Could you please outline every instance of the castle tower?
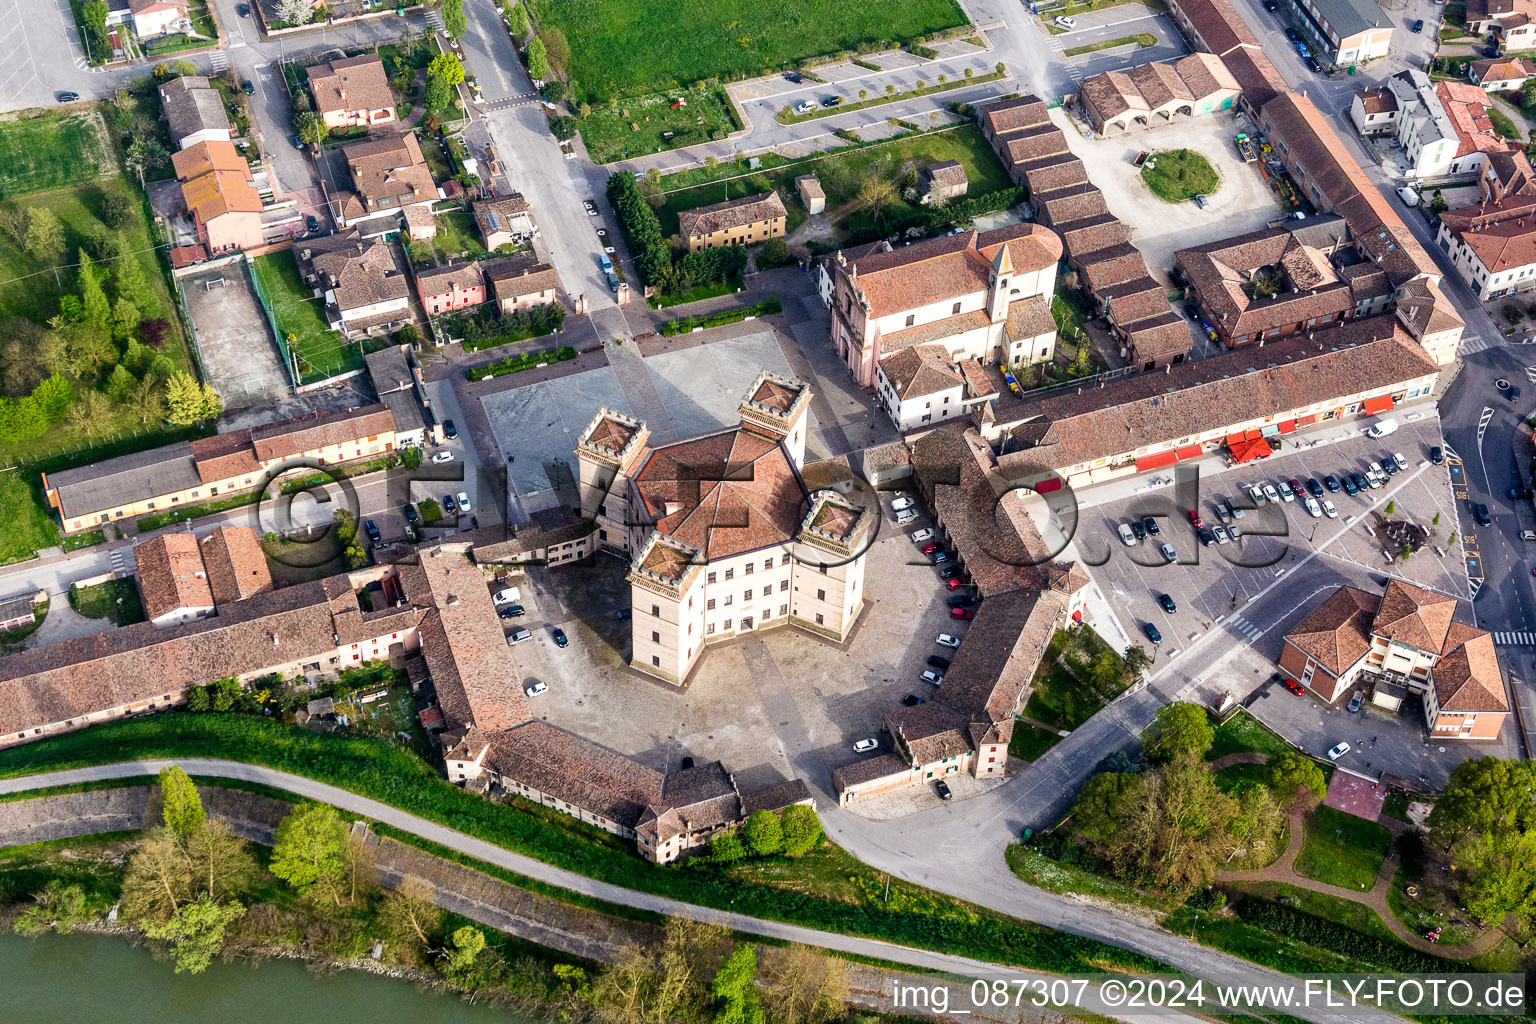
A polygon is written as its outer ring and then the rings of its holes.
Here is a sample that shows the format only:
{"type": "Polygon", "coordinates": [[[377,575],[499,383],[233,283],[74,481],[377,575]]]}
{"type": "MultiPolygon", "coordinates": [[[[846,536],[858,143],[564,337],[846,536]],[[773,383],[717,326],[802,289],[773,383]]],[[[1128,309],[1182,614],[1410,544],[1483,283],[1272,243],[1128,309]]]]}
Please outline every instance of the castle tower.
{"type": "Polygon", "coordinates": [[[579,466],[580,512],[583,518],[594,520],[599,530],[599,541],[602,546],[627,553],[631,552],[631,526],[634,520],[630,506],[630,476],[640,465],[647,450],[649,431],[642,421],[603,407],[582,433],[575,450],[579,466]]]}
{"type": "Polygon", "coordinates": [[[998,255],[994,258],[989,274],[988,313],[990,321],[995,324],[1003,322],[1008,316],[1008,298],[1013,276],[1013,269],[1009,246],[1005,243],[999,247],[998,255]]]}
{"type": "Polygon", "coordinates": [[[743,429],[783,443],[797,470],[803,467],[805,443],[808,426],[805,421],[812,393],[809,385],[802,381],[763,370],[748,389],[738,409],[743,429]]]}
{"type": "Polygon", "coordinates": [[[848,497],[823,491],[817,494],[801,524],[794,543],[792,624],[840,642],[846,639],[862,611],[865,555],[876,516],[868,506],[848,497]]]}

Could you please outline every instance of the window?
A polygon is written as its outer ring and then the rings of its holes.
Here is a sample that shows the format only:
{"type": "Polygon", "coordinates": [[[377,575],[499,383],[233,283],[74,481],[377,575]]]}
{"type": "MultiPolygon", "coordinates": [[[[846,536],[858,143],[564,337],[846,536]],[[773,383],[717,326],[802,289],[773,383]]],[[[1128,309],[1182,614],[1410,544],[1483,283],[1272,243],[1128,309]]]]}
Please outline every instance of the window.
{"type": "Polygon", "coordinates": [[[709,599],[707,599],[706,610],[714,610],[716,606],[716,601],[713,597],[709,599]]]}
{"type": "Polygon", "coordinates": [[[817,589],[817,599],[820,601],[825,601],[826,597],[826,593],[824,589],[817,589]]]}
{"type": "Polygon", "coordinates": [[[773,566],[773,561],[771,557],[764,560],[763,567],[765,571],[771,570],[773,566]]]}
{"type": "Polygon", "coordinates": [[[707,575],[707,584],[713,584],[717,582],[717,574],[714,572],[709,572],[707,575]]]}
{"type": "Polygon", "coordinates": [[[782,592],[787,591],[789,587],[789,580],[781,580],[779,586],[779,591],[782,592]]]}
{"type": "Polygon", "coordinates": [[[914,325],[915,321],[915,315],[908,315],[905,319],[905,326],[910,327],[914,325]]]}
{"type": "Polygon", "coordinates": [[[788,615],[788,605],[780,605],[778,614],[781,616],[788,615]]]}
{"type": "Polygon", "coordinates": [[[751,574],[754,572],[755,564],[751,562],[747,562],[744,567],[744,574],[751,574]]]}
{"type": "Polygon", "coordinates": [[[652,631],[651,637],[653,643],[660,643],[660,636],[658,631],[652,631]]]}
{"type": "Polygon", "coordinates": [[[733,595],[727,594],[724,599],[724,606],[731,606],[733,602],[733,595]]]}
{"type": "Polygon", "coordinates": [[[785,566],[789,565],[791,557],[790,553],[784,553],[781,557],[780,564],[785,566]]]}
{"type": "Polygon", "coordinates": [[[728,630],[732,628],[733,620],[728,619],[723,622],[722,628],[728,630]]]}
{"type": "Polygon", "coordinates": [[[653,667],[660,667],[660,661],[659,656],[652,656],[651,660],[653,667]]]}
{"type": "Polygon", "coordinates": [[[815,620],[817,625],[824,625],[824,616],[820,613],[815,614],[815,620]]]}
{"type": "Polygon", "coordinates": [[[744,602],[752,600],[753,594],[753,589],[747,589],[744,593],[744,602]]]}
{"type": "Polygon", "coordinates": [[[724,571],[724,577],[727,581],[734,577],[734,569],[729,568],[724,571]]]}
{"type": "Polygon", "coordinates": [[[603,517],[608,517],[608,512],[606,504],[601,504],[599,508],[599,515],[603,517]]]}
{"type": "Polygon", "coordinates": [[[706,625],[706,634],[714,634],[716,628],[714,624],[711,623],[706,625]]]}
{"type": "Polygon", "coordinates": [[[659,617],[660,613],[659,605],[653,603],[651,607],[651,615],[654,617],[659,617]]]}

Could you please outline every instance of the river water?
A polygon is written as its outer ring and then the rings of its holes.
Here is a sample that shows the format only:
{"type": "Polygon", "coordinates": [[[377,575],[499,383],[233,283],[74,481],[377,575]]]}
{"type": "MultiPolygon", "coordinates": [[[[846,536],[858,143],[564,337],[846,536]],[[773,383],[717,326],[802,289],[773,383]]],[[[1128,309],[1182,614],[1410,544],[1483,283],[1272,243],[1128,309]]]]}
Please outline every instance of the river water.
{"type": "Polygon", "coordinates": [[[265,961],[256,966],[218,962],[199,975],[175,974],[169,962],[156,960],[149,951],[118,937],[87,934],[51,936],[32,941],[4,932],[0,942],[0,1021],[74,1024],[397,1024],[534,1024],[532,1019],[509,1011],[465,1003],[453,996],[420,991],[410,983],[353,970],[321,975],[292,960],[265,961]]]}

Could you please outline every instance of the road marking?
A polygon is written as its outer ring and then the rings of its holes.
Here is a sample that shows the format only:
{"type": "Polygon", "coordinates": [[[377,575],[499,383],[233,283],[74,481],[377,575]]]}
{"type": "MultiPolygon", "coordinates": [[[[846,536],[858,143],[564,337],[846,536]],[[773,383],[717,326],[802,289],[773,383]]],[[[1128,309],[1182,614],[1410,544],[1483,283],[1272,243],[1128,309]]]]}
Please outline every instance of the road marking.
{"type": "Polygon", "coordinates": [[[1529,381],[1536,384],[1536,366],[1528,366],[1525,371],[1529,381]]]}
{"type": "Polygon", "coordinates": [[[1479,422],[1477,434],[1477,439],[1480,447],[1483,440],[1488,425],[1494,414],[1494,409],[1491,407],[1485,407],[1482,412],[1479,422]]]}
{"type": "Polygon", "coordinates": [[[1495,644],[1504,645],[1536,645],[1536,634],[1529,631],[1511,631],[1507,632],[1496,632],[1492,633],[1495,644]]]}

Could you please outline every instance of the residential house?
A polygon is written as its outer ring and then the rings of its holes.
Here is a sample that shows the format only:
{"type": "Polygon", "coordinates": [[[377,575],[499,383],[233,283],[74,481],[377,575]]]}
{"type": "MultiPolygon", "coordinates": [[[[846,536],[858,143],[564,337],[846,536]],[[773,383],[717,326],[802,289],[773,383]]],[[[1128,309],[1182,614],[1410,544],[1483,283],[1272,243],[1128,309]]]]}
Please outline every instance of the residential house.
{"type": "Polygon", "coordinates": [[[424,310],[432,316],[481,304],[486,301],[486,284],[479,262],[470,261],[414,270],[419,294],[424,310]]]}
{"type": "Polygon", "coordinates": [[[34,625],[37,621],[34,611],[36,606],[48,600],[46,590],[0,599],[0,633],[34,625]]]}
{"type": "Polygon", "coordinates": [[[1436,243],[1448,254],[1457,273],[1476,295],[1489,299],[1512,294],[1529,288],[1536,283],[1536,215],[1527,213],[1472,227],[1452,227],[1457,222],[1441,223],[1436,243]]]}
{"type": "Polygon", "coordinates": [[[559,278],[553,267],[541,261],[532,252],[480,262],[479,267],[490,287],[499,312],[503,315],[524,311],[539,306],[557,303],[559,295],[559,278]]]}
{"type": "Polygon", "coordinates": [[[1306,244],[1284,228],[1272,228],[1238,236],[1211,245],[1175,253],[1177,275],[1189,285],[1189,296],[1228,348],[1265,342],[1354,317],[1356,297],[1326,252],[1306,244]]]}
{"type": "Polygon", "coordinates": [[[396,121],[395,96],[381,59],[377,54],[366,54],[313,65],[305,70],[314,105],[314,110],[330,129],[365,127],[396,121]]]}
{"type": "Polygon", "coordinates": [[[142,39],[146,39],[169,34],[191,32],[192,26],[188,10],[188,0],[127,0],[135,35],[142,39]]]}
{"type": "Polygon", "coordinates": [[[1368,136],[1395,131],[1400,111],[1395,93],[1389,87],[1378,86],[1367,89],[1355,91],[1350,110],[1351,119],[1360,134],[1368,136]]]}
{"type": "Polygon", "coordinates": [[[1313,55],[1327,65],[1337,68],[1387,56],[1393,30],[1392,24],[1379,5],[1370,0],[1281,0],[1289,21],[1313,55]]]}
{"type": "Polygon", "coordinates": [[[931,164],[924,167],[920,176],[921,182],[922,202],[926,204],[938,201],[947,201],[965,196],[968,188],[968,180],[963,167],[958,161],[950,160],[931,164]]]}
{"type": "Polygon", "coordinates": [[[232,128],[221,94],[211,86],[207,77],[193,75],[175,78],[161,85],[159,90],[162,101],[162,112],[168,124],[172,141],[177,149],[185,149],[202,142],[232,142],[232,128]]]}
{"type": "Polygon", "coordinates": [[[1365,109],[1367,101],[1358,95],[1350,111],[1357,128],[1366,133],[1366,126],[1391,126],[1406,156],[1410,177],[1437,178],[1478,173],[1490,153],[1508,151],[1509,145],[1493,131],[1487,112],[1491,100],[1480,87],[1463,83],[1431,80],[1422,72],[1411,68],[1389,78],[1385,87],[1393,94],[1394,104],[1378,101],[1374,119],[1365,109]]]}
{"type": "MultiPolygon", "coordinates": [[[[422,154],[415,133],[405,132],[343,146],[341,151],[353,183],[353,191],[333,192],[332,201],[339,227],[363,227],[371,234],[386,234],[402,226],[407,209],[419,206],[428,212],[441,195],[422,154]]],[[[431,237],[436,228],[428,228],[423,237],[431,237]]],[[[414,238],[422,228],[412,225],[414,238]]]]}
{"type": "Polygon", "coordinates": [[[212,255],[259,247],[265,243],[261,217],[263,203],[255,187],[248,163],[231,142],[216,140],[200,142],[172,154],[173,168],[181,187],[183,199],[196,229],[198,239],[212,255]]]}
{"type": "Polygon", "coordinates": [[[1125,72],[1115,71],[1104,72],[1083,81],[1078,96],[1079,106],[1099,135],[1111,135],[1187,117],[1231,110],[1241,93],[1240,87],[1219,56],[1209,53],[1195,53],[1173,61],[1148,63],[1125,72]]]}
{"type": "Polygon", "coordinates": [[[803,382],[763,371],[742,397],[737,426],[653,448],[644,422],[603,408],[583,432],[577,447],[582,516],[598,525],[598,545],[630,556],[632,668],[672,684],[683,684],[710,644],[781,626],[795,626],[839,642],[848,638],[862,612],[865,552],[875,513],[828,489],[809,496],[801,478],[811,391],[803,382]]]}
{"type": "Polygon", "coordinates": [[[356,226],[335,234],[304,239],[294,243],[302,276],[324,300],[328,325],[350,337],[381,334],[397,329],[411,319],[409,284],[399,261],[396,244],[377,238],[362,238],[356,226]]]}
{"type": "Polygon", "coordinates": [[[814,216],[822,214],[825,208],[825,194],[817,177],[813,175],[804,175],[796,178],[795,183],[798,194],[809,215],[814,216]]]}
{"type": "Polygon", "coordinates": [[[1510,709],[1492,635],[1457,619],[1458,599],[1392,578],[1380,597],[1352,587],[1340,587],[1286,635],[1279,667],[1329,705],[1341,701],[1360,687],[1370,687],[1373,704],[1397,711],[1406,695],[1417,694],[1421,700],[1431,740],[1496,740],[1510,709]]]}
{"type": "Polygon", "coordinates": [[[1469,32],[1479,36],[1488,36],[1494,39],[1502,52],[1525,51],[1536,48],[1536,3],[1531,0],[1468,0],[1465,11],[1466,27],[1469,32]]]}
{"type": "Polygon", "coordinates": [[[196,536],[191,533],[168,533],[153,538],[139,545],[134,552],[145,616],[157,628],[165,628],[201,618],[212,613],[214,601],[196,536]]]}
{"type": "Polygon", "coordinates": [[[441,428],[437,423],[421,375],[420,365],[412,348],[404,344],[387,346],[364,356],[370,378],[382,404],[388,408],[394,423],[395,440],[398,447],[420,447],[440,441],[441,428]]]}
{"type": "Polygon", "coordinates": [[[942,345],[922,344],[902,349],[883,358],[878,366],[876,400],[902,433],[968,413],[969,407],[965,400],[965,380],[942,345]]]}
{"type": "Polygon", "coordinates": [[[785,235],[787,211],[776,190],[715,204],[679,213],[679,233],[687,242],[689,251],[752,244],[785,235]]]}
{"type": "Polygon", "coordinates": [[[820,272],[830,280],[832,335],[834,347],[862,387],[876,386],[878,365],[886,355],[911,346],[931,343],[943,345],[953,361],[966,358],[1024,366],[1050,358],[1054,349],[1054,322],[1047,320],[1063,243],[1057,234],[1043,225],[1024,223],[982,232],[974,231],[918,242],[893,251],[867,250],[850,258],[846,250],[820,262],[820,272]]]}
{"type": "Polygon", "coordinates": [[[1521,90],[1526,81],[1536,77],[1536,63],[1529,59],[1500,57],[1470,61],[1467,65],[1468,79],[1474,85],[1479,86],[1489,93],[1521,90]]]}
{"type": "Polygon", "coordinates": [[[533,238],[537,232],[528,204],[521,194],[513,193],[498,198],[473,202],[472,209],[474,218],[487,250],[494,253],[503,246],[520,244],[533,238]]]}

